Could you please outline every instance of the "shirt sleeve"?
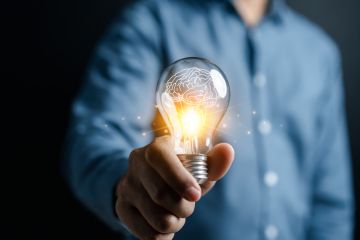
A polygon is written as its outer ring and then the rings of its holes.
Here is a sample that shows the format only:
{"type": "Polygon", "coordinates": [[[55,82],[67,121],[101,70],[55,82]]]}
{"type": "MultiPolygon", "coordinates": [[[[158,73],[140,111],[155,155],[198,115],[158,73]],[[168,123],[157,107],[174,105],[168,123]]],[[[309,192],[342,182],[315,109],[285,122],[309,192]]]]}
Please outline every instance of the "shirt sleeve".
{"type": "Polygon", "coordinates": [[[86,80],[73,106],[71,125],[68,134],[65,155],[65,160],[63,166],[65,177],[75,195],[84,205],[115,230],[125,231],[123,226],[115,215],[113,195],[116,184],[127,168],[128,156],[132,149],[145,145],[152,139],[150,132],[155,106],[155,90],[161,64],[159,23],[155,15],[155,11],[150,5],[150,1],[138,2],[125,8],[102,40],[91,63],[86,75],[86,80]]]}
{"type": "Polygon", "coordinates": [[[337,51],[335,57],[331,58],[331,62],[329,72],[322,103],[319,111],[318,126],[320,130],[314,158],[314,162],[320,163],[317,167],[313,184],[313,196],[312,200],[313,204],[312,215],[310,224],[309,239],[318,240],[334,240],[339,239],[348,240],[352,239],[353,223],[353,193],[349,151],[348,147],[347,132],[341,70],[340,58],[337,51]]]}

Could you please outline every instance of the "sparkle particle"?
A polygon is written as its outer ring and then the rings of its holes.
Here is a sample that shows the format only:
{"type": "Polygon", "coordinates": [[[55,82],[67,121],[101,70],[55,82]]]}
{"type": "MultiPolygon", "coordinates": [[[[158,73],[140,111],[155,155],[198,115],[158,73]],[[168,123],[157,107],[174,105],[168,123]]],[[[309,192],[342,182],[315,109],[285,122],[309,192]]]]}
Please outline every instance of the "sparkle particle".
{"type": "Polygon", "coordinates": [[[145,131],[144,133],[143,131],[142,136],[146,136],[147,135],[145,131]]]}
{"type": "Polygon", "coordinates": [[[141,116],[137,116],[137,119],[140,120],[141,118],[141,116]]]}
{"type": "Polygon", "coordinates": [[[256,115],[256,111],[254,109],[252,112],[253,115],[256,115]]]}
{"type": "Polygon", "coordinates": [[[250,135],[251,133],[251,131],[249,129],[247,132],[247,135],[250,135]]]}

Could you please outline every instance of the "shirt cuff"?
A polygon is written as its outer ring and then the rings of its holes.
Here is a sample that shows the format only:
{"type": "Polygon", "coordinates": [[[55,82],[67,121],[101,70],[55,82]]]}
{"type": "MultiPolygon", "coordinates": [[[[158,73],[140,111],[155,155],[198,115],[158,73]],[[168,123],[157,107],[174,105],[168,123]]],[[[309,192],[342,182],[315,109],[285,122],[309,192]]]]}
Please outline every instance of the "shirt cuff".
{"type": "Polygon", "coordinates": [[[106,164],[106,168],[98,171],[97,176],[94,176],[95,181],[94,182],[93,196],[98,204],[98,212],[97,214],[100,218],[103,221],[112,229],[117,232],[120,232],[126,236],[130,236],[130,231],[119,219],[116,215],[115,206],[114,195],[117,183],[126,171],[128,166],[128,160],[123,158],[123,156],[113,155],[107,160],[110,161],[106,164]]]}

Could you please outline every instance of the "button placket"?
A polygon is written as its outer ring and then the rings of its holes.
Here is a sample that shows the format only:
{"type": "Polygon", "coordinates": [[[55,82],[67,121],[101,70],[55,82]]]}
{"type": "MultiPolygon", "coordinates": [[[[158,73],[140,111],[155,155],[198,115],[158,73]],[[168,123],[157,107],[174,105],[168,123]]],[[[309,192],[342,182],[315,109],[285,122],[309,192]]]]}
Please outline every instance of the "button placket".
{"type": "MultiPolygon", "coordinates": [[[[266,107],[268,94],[267,87],[269,83],[269,79],[264,70],[261,57],[262,53],[260,44],[261,42],[256,43],[258,44],[254,44],[256,53],[255,62],[255,73],[252,77],[252,82],[254,94],[254,107],[251,112],[256,134],[260,148],[259,159],[263,165],[261,171],[263,175],[260,175],[260,180],[265,187],[264,190],[264,198],[272,198],[273,193],[272,189],[278,184],[279,178],[276,172],[271,169],[271,164],[267,158],[266,152],[268,147],[267,144],[271,141],[269,137],[273,129],[273,127],[269,117],[269,112],[266,107]]],[[[271,215],[271,205],[272,199],[268,199],[265,203],[264,210],[265,221],[269,225],[265,225],[263,230],[264,238],[269,240],[278,238],[279,232],[278,228],[272,223],[271,215]]],[[[258,35],[253,32],[252,38],[255,42],[260,41],[260,38],[256,39],[258,35]]]]}

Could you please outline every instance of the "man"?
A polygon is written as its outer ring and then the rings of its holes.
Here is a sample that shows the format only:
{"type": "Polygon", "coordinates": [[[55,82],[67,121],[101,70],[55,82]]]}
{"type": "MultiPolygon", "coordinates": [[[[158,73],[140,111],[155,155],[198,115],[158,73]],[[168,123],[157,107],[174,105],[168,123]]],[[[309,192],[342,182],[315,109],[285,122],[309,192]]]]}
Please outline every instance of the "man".
{"type": "Polygon", "coordinates": [[[87,73],[87,81],[74,105],[72,126],[70,130],[66,167],[69,183],[77,197],[109,226],[126,234],[128,238],[153,239],[205,239],[213,240],[254,239],[352,239],[352,195],[339,55],[335,45],[324,32],[293,11],[282,0],[186,1],[143,0],[134,2],[125,9],[102,41],[87,73]],[[209,180],[200,186],[184,168],[174,153],[169,136],[156,137],[150,134],[155,113],[155,87],[161,71],[173,61],[190,56],[204,57],[219,65],[227,75],[232,93],[230,108],[224,119],[225,127],[215,134],[215,142],[226,142],[215,146],[209,153],[209,180]],[[225,178],[213,185],[226,174],[225,178]]]}

